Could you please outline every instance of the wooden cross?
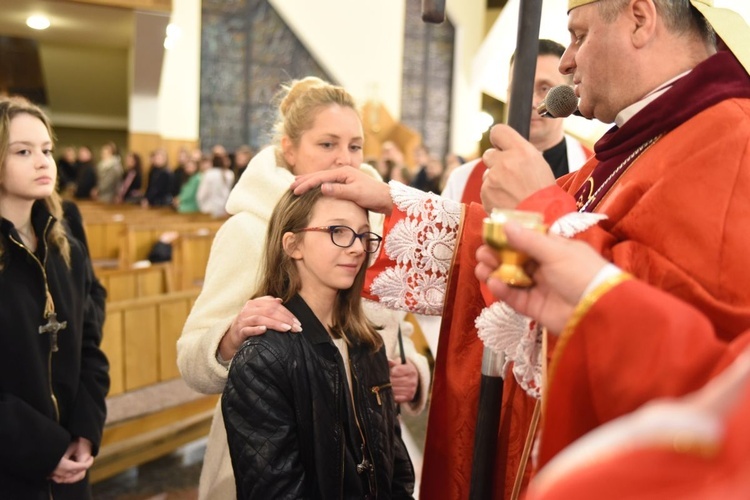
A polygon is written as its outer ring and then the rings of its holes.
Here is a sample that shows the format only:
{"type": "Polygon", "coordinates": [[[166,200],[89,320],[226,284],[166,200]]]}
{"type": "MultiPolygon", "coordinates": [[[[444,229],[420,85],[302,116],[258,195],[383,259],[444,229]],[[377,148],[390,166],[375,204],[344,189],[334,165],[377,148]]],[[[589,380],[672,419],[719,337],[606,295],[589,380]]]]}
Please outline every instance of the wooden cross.
{"type": "Polygon", "coordinates": [[[67,326],[67,321],[59,322],[56,317],[56,313],[52,312],[47,317],[47,323],[44,325],[39,327],[39,334],[43,334],[47,333],[50,334],[51,348],[52,352],[58,352],[58,341],[57,343],[58,332],[66,328],[67,326]]]}

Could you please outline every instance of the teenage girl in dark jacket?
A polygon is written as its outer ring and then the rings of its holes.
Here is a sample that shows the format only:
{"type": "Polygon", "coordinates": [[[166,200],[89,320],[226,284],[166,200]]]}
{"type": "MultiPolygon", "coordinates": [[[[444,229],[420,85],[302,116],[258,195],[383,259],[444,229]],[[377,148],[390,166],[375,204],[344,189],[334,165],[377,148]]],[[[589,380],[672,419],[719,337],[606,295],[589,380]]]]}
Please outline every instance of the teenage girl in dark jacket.
{"type": "Polygon", "coordinates": [[[52,138],[48,120],[41,110],[22,98],[0,98],[0,297],[0,444],[0,497],[17,499],[90,499],[87,473],[98,450],[105,418],[105,398],[109,384],[107,360],[99,348],[101,338],[101,314],[91,297],[93,275],[87,255],[78,241],[68,235],[63,224],[60,200],[55,191],[56,167],[52,157],[52,138]]]}
{"type": "Polygon", "coordinates": [[[287,192],[275,208],[269,224],[260,286],[255,296],[281,297],[287,307],[302,323],[301,334],[271,331],[248,339],[233,359],[221,403],[239,498],[309,498],[322,499],[353,498],[411,498],[414,482],[414,470],[403,443],[389,380],[389,368],[380,336],[362,312],[360,295],[369,254],[377,251],[381,237],[369,231],[367,212],[351,202],[322,197],[319,188],[299,197],[287,192]]]}

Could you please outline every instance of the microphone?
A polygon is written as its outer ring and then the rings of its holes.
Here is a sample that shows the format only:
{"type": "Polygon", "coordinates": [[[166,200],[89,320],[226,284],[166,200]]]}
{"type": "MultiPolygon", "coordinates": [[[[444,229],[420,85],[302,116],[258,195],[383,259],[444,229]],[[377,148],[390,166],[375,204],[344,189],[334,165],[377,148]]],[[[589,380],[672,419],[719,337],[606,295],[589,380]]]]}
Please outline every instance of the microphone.
{"type": "Polygon", "coordinates": [[[575,113],[579,116],[581,116],[578,110],[578,99],[572,86],[566,85],[559,85],[551,89],[542,103],[537,107],[537,111],[541,117],[558,118],[563,118],[575,113]]]}

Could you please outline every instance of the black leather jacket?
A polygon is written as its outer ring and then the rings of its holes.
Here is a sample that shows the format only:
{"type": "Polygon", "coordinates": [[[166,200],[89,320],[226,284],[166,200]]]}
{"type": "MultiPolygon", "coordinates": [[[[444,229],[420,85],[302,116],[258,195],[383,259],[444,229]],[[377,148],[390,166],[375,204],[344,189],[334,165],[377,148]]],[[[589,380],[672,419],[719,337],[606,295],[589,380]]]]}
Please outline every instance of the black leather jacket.
{"type": "Polygon", "coordinates": [[[239,499],[319,498],[327,500],[341,498],[412,498],[414,471],[402,440],[390,383],[388,363],[383,348],[375,353],[362,346],[349,347],[354,403],[348,388],[343,359],[323,326],[301,298],[297,295],[285,305],[303,324],[303,333],[297,334],[269,331],[265,335],[249,338],[234,357],[222,401],[222,407],[239,499]]]}

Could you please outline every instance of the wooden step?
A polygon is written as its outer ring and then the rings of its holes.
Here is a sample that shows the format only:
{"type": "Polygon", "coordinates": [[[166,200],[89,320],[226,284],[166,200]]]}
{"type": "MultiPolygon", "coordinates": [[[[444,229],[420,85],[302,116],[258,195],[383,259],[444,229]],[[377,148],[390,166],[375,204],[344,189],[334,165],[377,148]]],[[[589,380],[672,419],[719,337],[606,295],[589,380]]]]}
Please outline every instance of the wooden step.
{"type": "Polygon", "coordinates": [[[90,478],[92,483],[103,480],[133,467],[163,456],[188,443],[208,435],[214,411],[219,395],[210,395],[172,407],[105,426],[101,449],[92,468],[90,478]]]}

